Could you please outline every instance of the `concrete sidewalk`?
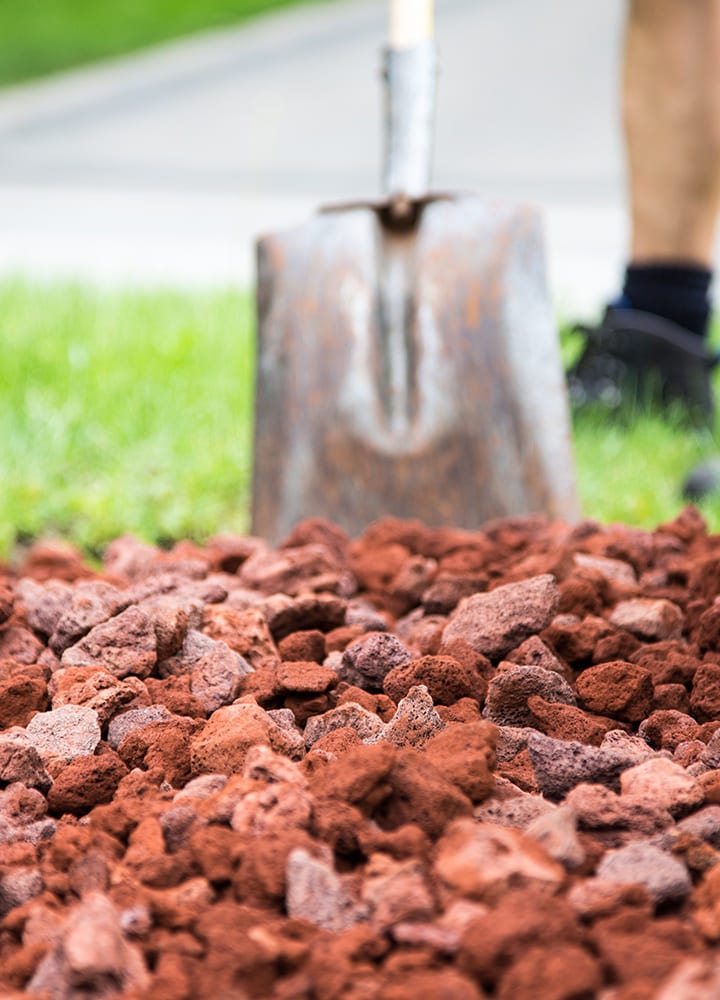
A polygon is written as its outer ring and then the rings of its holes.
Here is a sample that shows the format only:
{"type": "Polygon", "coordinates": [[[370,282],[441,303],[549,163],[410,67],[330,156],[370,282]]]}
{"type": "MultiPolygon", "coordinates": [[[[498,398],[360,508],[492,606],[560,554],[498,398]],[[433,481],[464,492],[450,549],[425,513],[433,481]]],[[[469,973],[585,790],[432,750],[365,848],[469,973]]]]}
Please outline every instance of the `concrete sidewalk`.
{"type": "MultiPolygon", "coordinates": [[[[379,65],[386,20],[385,0],[339,0],[267,16],[245,27],[202,35],[138,55],[0,93],[0,270],[45,278],[69,276],[115,284],[247,285],[252,279],[252,240],[258,232],[293,225],[325,201],[379,193],[381,117],[379,65]]],[[[615,286],[625,247],[621,159],[615,96],[623,0],[581,5],[572,0],[436,0],[441,62],[435,168],[435,186],[540,203],[546,209],[551,280],[560,307],[588,309],[615,286]]]]}

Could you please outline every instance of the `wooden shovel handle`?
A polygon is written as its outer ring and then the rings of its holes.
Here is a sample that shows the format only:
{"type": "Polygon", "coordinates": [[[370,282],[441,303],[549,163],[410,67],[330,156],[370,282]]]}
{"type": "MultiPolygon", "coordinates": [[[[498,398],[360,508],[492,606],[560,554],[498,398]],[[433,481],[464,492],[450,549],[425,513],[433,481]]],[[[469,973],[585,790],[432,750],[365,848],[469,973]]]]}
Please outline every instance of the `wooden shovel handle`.
{"type": "Polygon", "coordinates": [[[434,0],[389,0],[389,47],[394,50],[408,49],[432,40],[434,34],[433,17],[434,0]]]}

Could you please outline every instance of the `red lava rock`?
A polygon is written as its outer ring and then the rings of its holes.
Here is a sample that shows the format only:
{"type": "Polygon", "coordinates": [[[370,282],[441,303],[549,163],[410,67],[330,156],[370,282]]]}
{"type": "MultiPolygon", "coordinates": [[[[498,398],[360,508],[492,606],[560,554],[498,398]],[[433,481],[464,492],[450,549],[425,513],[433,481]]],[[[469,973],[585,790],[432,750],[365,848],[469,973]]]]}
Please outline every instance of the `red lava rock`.
{"type": "Polygon", "coordinates": [[[502,978],[497,996],[499,1000],[514,1000],[520,996],[530,1000],[571,1000],[575,997],[594,994],[602,982],[601,968],[596,958],[587,950],[578,945],[567,944],[551,949],[549,955],[544,947],[535,947],[525,952],[502,978]]]}
{"type": "Polygon", "coordinates": [[[591,614],[596,615],[601,613],[603,609],[608,590],[604,576],[590,569],[584,569],[571,574],[559,584],[560,598],[557,612],[582,615],[591,614]]]}
{"type": "Polygon", "coordinates": [[[342,529],[325,519],[316,517],[306,519],[298,523],[277,548],[284,549],[299,547],[309,544],[322,544],[333,553],[337,560],[341,561],[347,557],[350,544],[350,539],[342,529]]]}
{"type": "Polygon", "coordinates": [[[478,986],[466,977],[450,969],[437,969],[431,968],[399,974],[397,983],[392,982],[382,988],[385,1000],[406,1000],[411,997],[421,1000],[434,1000],[441,997],[445,1000],[482,1000],[483,995],[478,986]]]}
{"type": "Polygon", "coordinates": [[[190,674],[190,691],[208,713],[231,702],[239,695],[243,678],[254,670],[245,659],[232,649],[222,640],[215,640],[195,630],[190,630],[186,636],[181,649],[176,656],[163,662],[161,669],[165,675],[190,674]]]}
{"type": "Polygon", "coordinates": [[[604,832],[614,829],[641,831],[650,835],[671,826],[672,818],[668,812],[655,802],[617,795],[610,789],[598,784],[580,783],[568,793],[564,803],[571,808],[577,817],[581,829],[604,832]]]}
{"type": "Polygon", "coordinates": [[[130,602],[120,591],[106,583],[99,581],[80,582],[73,592],[72,599],[57,622],[49,641],[50,646],[58,656],[96,626],[104,622],[124,609],[130,602]]]}
{"type": "Polygon", "coordinates": [[[635,909],[620,912],[597,921],[592,930],[591,937],[601,959],[621,981],[632,982],[647,980],[656,991],[659,983],[682,961],[696,950],[690,933],[677,918],[667,917],[650,922],[648,916],[643,920],[635,909]]]}
{"type": "Polygon", "coordinates": [[[617,786],[620,773],[637,762],[633,754],[624,750],[605,746],[593,747],[579,742],[558,740],[533,732],[528,739],[529,761],[540,791],[551,799],[561,798],[576,785],[585,782],[596,782],[610,787],[617,786]]]}
{"type": "Polygon", "coordinates": [[[620,629],[598,640],[594,648],[591,661],[596,664],[618,660],[631,660],[635,653],[644,648],[642,643],[629,632],[620,629]]]}
{"type": "Polygon", "coordinates": [[[683,616],[681,609],[670,601],[635,598],[617,604],[610,617],[611,623],[636,635],[642,639],[658,641],[679,638],[681,633],[683,616]]]}
{"type": "Polygon", "coordinates": [[[253,668],[276,667],[280,657],[263,614],[259,610],[249,609],[242,611],[222,605],[206,605],[203,614],[203,633],[213,639],[224,641],[229,647],[244,658],[253,668]]]}
{"type": "Polygon", "coordinates": [[[532,636],[506,655],[507,661],[516,665],[527,666],[536,666],[548,670],[554,671],[564,675],[567,669],[558,659],[543,641],[537,636],[532,636]]]}
{"type": "Polygon", "coordinates": [[[354,702],[345,702],[335,708],[309,719],[305,727],[304,737],[306,745],[310,748],[321,739],[336,729],[349,727],[356,731],[360,739],[364,742],[374,742],[381,737],[385,730],[385,725],[373,710],[369,710],[354,702]]]}
{"type": "Polygon", "coordinates": [[[390,582],[386,590],[383,603],[397,616],[403,615],[420,604],[424,594],[435,578],[437,571],[437,561],[418,555],[410,557],[390,582]]]}
{"type": "Polygon", "coordinates": [[[67,666],[100,666],[122,679],[130,674],[141,679],[149,676],[157,659],[157,642],[154,625],[151,618],[137,606],[132,606],[109,620],[93,628],[79,643],[64,650],[60,661],[67,666]]]}
{"type": "Polygon", "coordinates": [[[458,958],[460,966],[484,982],[490,981],[505,971],[531,947],[556,947],[577,942],[580,936],[574,913],[564,900],[553,897],[541,888],[511,888],[494,908],[471,916],[462,933],[458,958]]]}
{"type": "Polygon", "coordinates": [[[138,607],[150,617],[155,633],[157,661],[163,661],[177,654],[181,649],[189,628],[200,626],[202,619],[202,602],[194,599],[184,599],[177,590],[168,594],[159,594],[142,600],[138,607]]]}
{"type": "Polygon", "coordinates": [[[237,704],[218,709],[212,715],[203,729],[192,742],[192,765],[195,773],[241,773],[248,750],[259,744],[267,744],[276,751],[295,757],[300,753],[297,741],[293,741],[259,706],[251,704],[237,704]]]}
{"type": "Polygon", "coordinates": [[[382,690],[385,677],[391,670],[409,663],[412,659],[412,654],[396,637],[383,633],[373,633],[348,647],[343,654],[342,661],[338,672],[341,679],[349,683],[370,691],[378,692],[382,690]]]}
{"type": "Polygon", "coordinates": [[[399,637],[418,655],[433,655],[437,654],[442,643],[443,630],[448,620],[441,616],[427,616],[421,613],[421,609],[415,609],[396,623],[396,630],[399,637]]]}
{"type": "Polygon", "coordinates": [[[42,644],[31,631],[22,627],[9,624],[0,628],[0,660],[11,660],[22,665],[31,665],[36,663],[43,650],[42,644]]]}
{"type": "Polygon", "coordinates": [[[459,662],[464,669],[480,674],[485,680],[489,680],[494,674],[494,667],[490,660],[481,654],[477,653],[467,641],[459,639],[448,642],[443,642],[439,648],[437,655],[447,656],[459,662]]]}
{"type": "Polygon", "coordinates": [[[653,696],[653,707],[657,710],[670,710],[687,713],[690,708],[690,700],[688,691],[683,685],[678,684],[655,685],[653,696]]]}
{"type": "Polygon", "coordinates": [[[387,612],[382,612],[366,599],[356,597],[349,600],[346,607],[345,616],[345,626],[351,628],[358,627],[364,632],[388,631],[388,623],[393,621],[387,612]]]}
{"type": "Polygon", "coordinates": [[[58,622],[72,602],[73,590],[68,584],[53,578],[41,584],[30,578],[23,578],[17,586],[17,594],[22,603],[27,621],[32,629],[47,639],[54,631],[58,622]]]}
{"type": "Polygon", "coordinates": [[[614,720],[590,714],[574,706],[558,702],[549,702],[537,695],[532,695],[526,701],[534,726],[555,739],[573,740],[592,745],[599,745],[606,734],[618,725],[614,720]]]}
{"type": "Polygon", "coordinates": [[[130,676],[123,680],[104,670],[93,667],[71,667],[57,670],[52,676],[49,687],[52,698],[52,708],[56,709],[66,705],[78,705],[96,711],[101,727],[105,725],[117,714],[126,708],[150,705],[150,696],[145,684],[135,676],[130,676]]]}
{"type": "Polygon", "coordinates": [[[180,787],[187,782],[193,771],[191,754],[193,737],[199,731],[199,722],[187,718],[173,718],[167,722],[154,722],[128,733],[118,745],[118,753],[128,768],[143,767],[149,770],[156,769],[171,786],[180,787]]]}
{"type": "Polygon", "coordinates": [[[616,630],[603,618],[590,615],[581,620],[576,616],[563,615],[556,618],[542,633],[541,638],[552,647],[555,653],[577,669],[587,666],[594,660],[597,648],[603,642],[616,634],[616,630]]]}
{"type": "Polygon", "coordinates": [[[668,641],[649,644],[641,647],[630,657],[631,661],[650,670],[655,685],[670,683],[688,684],[692,682],[695,673],[700,663],[697,648],[678,641],[668,641]]]}
{"type": "Polygon", "coordinates": [[[293,599],[283,594],[274,595],[263,602],[261,609],[273,638],[277,642],[296,631],[318,630],[328,632],[344,624],[347,606],[346,600],[333,595],[317,593],[319,594],[301,594],[293,599]]]}
{"type": "Polygon", "coordinates": [[[701,651],[711,650],[717,652],[720,635],[720,605],[715,603],[701,614],[692,634],[693,641],[698,645],[701,651]]]}
{"type": "Polygon", "coordinates": [[[538,696],[549,702],[557,702],[574,706],[575,696],[570,686],[558,673],[536,666],[512,666],[495,674],[489,685],[484,714],[489,720],[502,725],[519,726],[531,724],[534,715],[528,705],[529,697],[538,696]]]}
{"type": "Polygon", "coordinates": [[[401,746],[422,747],[435,734],[444,728],[444,723],[436,711],[431,697],[425,686],[418,686],[410,689],[408,693],[398,704],[396,712],[383,729],[381,734],[382,738],[401,746]]]}
{"type": "Polygon", "coordinates": [[[362,746],[362,742],[356,730],[350,727],[341,727],[330,732],[316,741],[313,745],[313,750],[319,750],[324,751],[336,757],[341,756],[347,752],[358,748],[362,746]]]}
{"type": "Polygon", "coordinates": [[[403,569],[410,557],[410,550],[404,545],[397,543],[392,543],[363,548],[358,544],[351,546],[351,563],[352,569],[361,587],[370,592],[381,592],[388,587],[393,578],[403,569]]]}
{"type": "Polygon", "coordinates": [[[336,652],[342,653],[350,645],[363,635],[366,630],[359,624],[353,625],[343,626],[333,630],[324,637],[326,653],[329,654],[336,652]]]}
{"type": "Polygon", "coordinates": [[[213,536],[207,540],[206,553],[212,569],[230,574],[235,574],[239,568],[251,554],[263,545],[262,539],[226,533],[213,536]]]}
{"type": "Polygon", "coordinates": [[[678,764],[665,758],[658,757],[650,759],[627,770],[620,776],[621,794],[639,800],[645,800],[661,808],[667,809],[673,815],[686,812],[702,803],[704,799],[702,786],[678,764]]]}
{"type": "Polygon", "coordinates": [[[15,597],[13,589],[7,584],[0,582],[0,625],[4,624],[12,615],[15,597]]]}
{"type": "Polygon", "coordinates": [[[86,564],[80,551],[68,543],[60,540],[48,540],[34,543],[27,552],[19,568],[19,575],[41,581],[48,579],[73,581],[92,576],[92,572],[86,564]]]}
{"type": "Polygon", "coordinates": [[[338,706],[349,702],[353,702],[378,715],[384,722],[388,722],[396,712],[397,705],[386,695],[375,695],[341,681],[336,690],[338,706]]]}
{"type": "Polygon", "coordinates": [[[283,703],[283,709],[291,712],[295,724],[301,728],[310,718],[329,709],[330,705],[330,697],[326,694],[305,695],[301,694],[286,694],[283,703]]]}
{"type": "Polygon", "coordinates": [[[0,571],[0,994],[176,999],[225,996],[367,1000],[419,997],[584,1000],[709,1000],[718,993],[715,954],[720,937],[720,645],[720,547],[691,509],[653,533],[586,522],[571,527],[539,517],[504,519],[474,533],[385,518],[354,542],[326,521],[305,521],[276,549],[259,539],[220,535],[203,546],[183,541],[167,552],[126,537],[110,544],[100,575],[72,552],[37,548],[23,566],[0,571]]]}
{"type": "Polygon", "coordinates": [[[48,952],[37,968],[28,986],[29,992],[42,993],[49,989],[57,996],[72,996],[79,986],[91,996],[106,994],[108,983],[113,983],[121,989],[147,990],[150,980],[149,973],[140,949],[126,940],[122,933],[118,914],[107,897],[100,893],[93,893],[78,904],[65,923],[57,946],[48,952]]]}
{"type": "Polygon", "coordinates": [[[646,717],[651,710],[653,695],[652,678],[649,671],[639,666],[621,661],[616,661],[591,667],[583,671],[579,676],[576,683],[578,696],[583,706],[592,712],[631,722],[636,722],[646,717]]]}
{"type": "Polygon", "coordinates": [[[414,823],[427,835],[432,838],[438,837],[450,821],[458,817],[471,815],[472,809],[470,799],[446,779],[440,771],[425,761],[418,751],[403,748],[399,753],[388,779],[392,792],[375,814],[375,818],[384,829],[395,829],[409,823],[414,823]]]}
{"type": "Polygon", "coordinates": [[[432,737],[425,746],[425,755],[437,770],[476,803],[486,798],[492,791],[494,784],[493,770],[495,765],[495,752],[498,733],[496,727],[486,722],[477,722],[464,725],[451,726],[432,737]]]}
{"type": "Polygon", "coordinates": [[[277,687],[279,691],[316,694],[325,692],[338,684],[338,675],[334,670],[323,666],[314,661],[284,661],[277,670],[277,687]]]}
{"type": "Polygon", "coordinates": [[[79,816],[88,812],[96,805],[110,802],[121,779],[128,773],[127,768],[118,755],[111,751],[100,756],[76,757],[57,774],[48,795],[48,803],[51,811],[58,815],[69,813],[79,816]]]}
{"type": "Polygon", "coordinates": [[[640,725],[639,732],[653,748],[675,750],[680,743],[696,739],[700,730],[699,724],[688,714],[672,710],[655,710],[640,725]]]}
{"type": "Polygon", "coordinates": [[[47,686],[44,680],[40,678],[24,678],[17,676],[0,681],[0,730],[14,725],[26,726],[33,714],[44,710],[48,704],[47,686]]]}
{"type": "Polygon", "coordinates": [[[436,704],[452,706],[459,699],[468,697],[482,703],[487,692],[487,683],[477,670],[450,657],[440,656],[427,656],[390,669],[383,681],[383,688],[386,694],[396,702],[400,701],[414,685],[425,685],[436,704]]]}
{"type": "Polygon", "coordinates": [[[694,675],[690,701],[690,705],[693,715],[701,722],[716,720],[720,715],[720,665],[712,663],[708,663],[700,665],[694,675]]]}
{"type": "Polygon", "coordinates": [[[338,559],[333,551],[324,544],[311,544],[278,550],[259,548],[249,556],[240,569],[239,575],[243,583],[252,589],[257,589],[269,594],[283,592],[295,594],[305,590],[321,589],[318,585],[322,581],[323,589],[330,590],[337,584],[338,559]]]}
{"type": "Polygon", "coordinates": [[[446,725],[454,723],[468,723],[481,721],[482,717],[479,704],[476,700],[468,698],[462,698],[451,706],[444,706],[440,705],[436,706],[436,710],[439,716],[446,725]]]}
{"type": "Polygon", "coordinates": [[[563,869],[535,842],[514,830],[489,824],[479,824],[469,819],[458,819],[449,829],[438,846],[435,868],[436,873],[444,884],[465,896],[476,899],[491,898],[504,888],[508,888],[512,885],[544,886],[551,890],[560,886],[564,878],[563,869]]]}
{"type": "Polygon", "coordinates": [[[443,615],[451,613],[461,600],[486,589],[488,580],[486,576],[480,574],[467,576],[445,573],[437,575],[434,581],[422,594],[422,604],[426,613],[430,615],[439,614],[443,615]]]}
{"type": "Polygon", "coordinates": [[[26,729],[27,735],[42,757],[69,761],[78,756],[84,756],[93,753],[102,738],[97,712],[84,706],[66,705],[51,711],[34,715],[26,729]]]}
{"type": "Polygon", "coordinates": [[[115,717],[109,725],[107,734],[108,742],[112,749],[117,749],[124,738],[130,733],[154,722],[169,721],[172,716],[168,709],[163,705],[150,705],[142,708],[132,709],[115,717]]]}
{"type": "Polygon", "coordinates": [[[323,929],[336,932],[342,931],[360,922],[365,914],[343,883],[340,877],[328,863],[313,857],[299,846],[290,852],[287,862],[286,910],[291,918],[305,919],[323,929]]]}
{"type": "Polygon", "coordinates": [[[278,646],[278,651],[281,659],[285,661],[297,662],[304,661],[311,661],[322,663],[329,649],[326,649],[326,637],[317,629],[292,634],[281,641],[278,646]]]}
{"type": "Polygon", "coordinates": [[[205,708],[199,700],[192,693],[190,689],[190,676],[172,676],[161,680],[153,678],[148,678],[146,684],[150,696],[154,704],[164,705],[172,714],[196,718],[205,718],[206,714],[205,708]]]}
{"type": "Polygon", "coordinates": [[[538,633],[549,624],[555,613],[559,600],[559,592],[555,579],[548,574],[530,580],[497,588],[493,591],[467,598],[459,605],[443,635],[443,642],[447,643],[457,639],[465,639],[478,652],[491,658],[498,658],[534,633],[538,633]]]}
{"type": "Polygon", "coordinates": [[[51,780],[38,751],[22,727],[12,727],[0,733],[0,789],[16,783],[21,783],[29,788],[38,788],[44,791],[50,786],[51,780]]]}

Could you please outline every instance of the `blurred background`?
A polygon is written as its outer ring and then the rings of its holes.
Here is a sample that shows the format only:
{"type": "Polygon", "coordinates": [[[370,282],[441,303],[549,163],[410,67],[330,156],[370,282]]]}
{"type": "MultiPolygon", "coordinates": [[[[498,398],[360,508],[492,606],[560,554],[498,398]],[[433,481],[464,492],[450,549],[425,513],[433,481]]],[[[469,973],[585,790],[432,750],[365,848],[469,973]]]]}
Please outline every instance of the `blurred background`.
{"type": "MultiPolygon", "coordinates": [[[[253,243],[256,235],[302,222],[321,203],[378,195],[380,188],[382,113],[379,54],[388,30],[384,0],[0,0],[0,541],[0,560],[40,536],[57,535],[98,554],[110,538],[128,531],[159,542],[247,528],[253,403],[253,243]]],[[[589,3],[559,0],[435,0],[440,61],[434,187],[538,203],[545,212],[549,280],[568,361],[573,345],[571,321],[594,316],[621,281],[627,231],[617,93],[624,0],[589,3]]],[[[586,516],[653,526],[683,506],[679,488],[684,472],[714,448],[713,438],[648,418],[624,428],[586,419],[574,421],[579,490],[586,516]]],[[[720,524],[720,499],[703,506],[712,523],[720,524]]]]}
{"type": "MultiPolygon", "coordinates": [[[[102,282],[207,286],[251,281],[253,235],[300,221],[323,201],[378,194],[381,156],[380,48],[386,36],[387,6],[384,0],[328,0],[312,3],[259,0],[43,0],[0,2],[0,146],[0,267],[5,272],[84,278],[102,282]]],[[[434,176],[436,187],[537,202],[545,208],[552,285],[561,308],[591,310],[616,283],[623,250],[622,168],[616,109],[617,69],[623,0],[588,5],[567,0],[436,0],[437,31],[441,62],[434,176]]]]}

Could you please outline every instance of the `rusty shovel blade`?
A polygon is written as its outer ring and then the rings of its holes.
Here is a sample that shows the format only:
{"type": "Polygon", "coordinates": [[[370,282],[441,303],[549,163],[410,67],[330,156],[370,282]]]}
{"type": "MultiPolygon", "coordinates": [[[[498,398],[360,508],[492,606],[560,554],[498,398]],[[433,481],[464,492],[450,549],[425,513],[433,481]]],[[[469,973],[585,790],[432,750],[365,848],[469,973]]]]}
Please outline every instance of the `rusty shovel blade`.
{"type": "Polygon", "coordinates": [[[540,219],[534,208],[494,205],[470,196],[429,198],[412,204],[412,222],[406,226],[388,225],[388,205],[367,203],[321,213],[302,227],[258,240],[258,348],[252,521],[254,533],[277,540],[305,516],[326,516],[354,535],[382,515],[419,518],[429,524],[475,528],[491,517],[539,512],[572,520],[577,514],[567,398],[556,331],[546,284],[540,219]]]}

